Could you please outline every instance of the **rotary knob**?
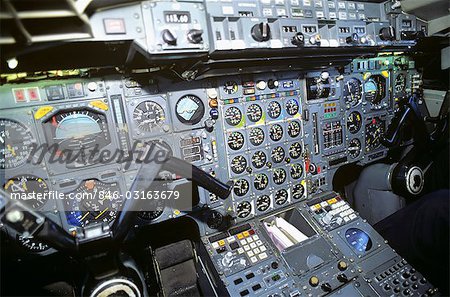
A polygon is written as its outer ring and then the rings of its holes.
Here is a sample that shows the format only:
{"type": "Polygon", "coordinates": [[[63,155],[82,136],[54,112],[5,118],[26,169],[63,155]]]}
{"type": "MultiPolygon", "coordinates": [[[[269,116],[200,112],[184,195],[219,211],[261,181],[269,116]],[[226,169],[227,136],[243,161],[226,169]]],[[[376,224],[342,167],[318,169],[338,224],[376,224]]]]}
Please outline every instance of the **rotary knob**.
{"type": "Polygon", "coordinates": [[[162,32],[162,38],[164,42],[170,45],[175,46],[177,43],[177,39],[173,33],[168,29],[164,29],[162,32]]]}
{"type": "Polygon", "coordinates": [[[395,40],[395,29],[391,26],[387,27],[385,27],[380,30],[379,32],[379,36],[381,40],[386,41],[391,41],[395,40]]]}
{"type": "Polygon", "coordinates": [[[297,46],[299,47],[303,47],[304,45],[304,34],[300,32],[298,32],[292,37],[291,42],[292,44],[297,46]]]}
{"type": "Polygon", "coordinates": [[[270,27],[268,23],[266,22],[261,22],[261,23],[254,25],[251,30],[251,34],[254,40],[260,42],[264,42],[270,40],[271,36],[270,27]]]}
{"type": "Polygon", "coordinates": [[[202,36],[203,32],[203,30],[197,29],[190,29],[187,34],[187,38],[190,43],[197,44],[201,43],[203,40],[202,36]]]}
{"type": "Polygon", "coordinates": [[[349,44],[357,44],[359,41],[359,37],[357,33],[353,33],[352,35],[347,37],[346,39],[346,43],[349,44]]]}

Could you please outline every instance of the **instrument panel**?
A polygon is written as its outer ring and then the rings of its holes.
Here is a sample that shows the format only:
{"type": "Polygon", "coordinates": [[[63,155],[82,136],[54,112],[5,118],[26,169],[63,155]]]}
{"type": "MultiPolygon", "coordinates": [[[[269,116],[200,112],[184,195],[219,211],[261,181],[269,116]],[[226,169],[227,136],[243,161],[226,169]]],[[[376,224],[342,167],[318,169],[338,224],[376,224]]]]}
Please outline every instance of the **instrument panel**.
{"type": "MultiPolygon", "coordinates": [[[[3,85],[0,90],[3,99],[0,113],[1,167],[4,177],[2,184],[7,191],[14,193],[38,192],[43,193],[55,191],[73,199],[43,199],[30,202],[33,209],[45,212],[69,231],[76,231],[78,227],[99,222],[112,223],[124,200],[112,195],[127,192],[139,166],[129,158],[136,156],[147,142],[153,140],[163,143],[176,156],[190,162],[223,181],[233,180],[234,187],[230,198],[224,201],[199,188],[199,204],[208,206],[216,211],[208,221],[204,229],[213,232],[224,215],[230,215],[238,221],[244,221],[304,200],[318,193],[330,190],[334,173],[340,166],[356,162],[364,164],[384,158],[388,152],[380,142],[380,137],[392,118],[396,100],[412,92],[414,79],[418,75],[413,62],[404,56],[385,56],[371,59],[356,59],[342,71],[332,68],[317,72],[285,72],[247,76],[233,76],[201,81],[174,83],[163,77],[155,77],[147,85],[132,77],[111,76],[87,79],[46,80],[35,83],[3,85]],[[110,193],[87,202],[77,200],[77,194],[110,193]],[[105,149],[112,153],[108,156],[104,154],[105,149]]],[[[154,211],[144,211],[140,217],[141,224],[151,224],[183,215],[184,211],[165,205],[154,211]]],[[[168,184],[186,183],[166,175],[170,177],[168,184]]]]}

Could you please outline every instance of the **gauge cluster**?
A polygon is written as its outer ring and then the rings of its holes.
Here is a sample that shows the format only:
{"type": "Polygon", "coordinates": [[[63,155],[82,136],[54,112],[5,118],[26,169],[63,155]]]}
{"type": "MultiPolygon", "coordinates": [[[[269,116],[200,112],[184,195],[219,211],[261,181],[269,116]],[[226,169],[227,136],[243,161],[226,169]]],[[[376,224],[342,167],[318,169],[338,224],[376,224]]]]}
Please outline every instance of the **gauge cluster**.
{"type": "MultiPolygon", "coordinates": [[[[386,157],[387,149],[380,144],[380,137],[389,125],[397,101],[411,94],[415,86],[414,81],[418,75],[413,62],[404,56],[384,56],[377,58],[355,60],[342,70],[331,68],[320,71],[300,73],[291,72],[214,78],[190,82],[174,82],[162,77],[144,80],[139,77],[108,76],[103,78],[56,80],[1,86],[2,106],[0,113],[0,127],[2,185],[8,192],[17,193],[58,191],[67,196],[81,193],[110,192],[127,192],[136,174],[137,164],[125,160],[139,153],[147,141],[157,141],[174,155],[198,166],[205,171],[223,181],[233,180],[234,186],[230,199],[223,200],[199,188],[198,194],[201,205],[209,205],[215,212],[207,221],[206,230],[214,230],[227,213],[242,221],[292,204],[331,189],[333,175],[340,166],[358,162],[364,164],[386,157]],[[105,158],[101,152],[117,152],[123,159],[105,158]]],[[[33,209],[45,212],[67,229],[73,231],[82,226],[101,222],[111,224],[124,202],[111,196],[89,201],[44,199],[29,202],[33,209]]],[[[153,211],[144,211],[139,216],[140,224],[149,224],[166,220],[184,214],[174,208],[162,206],[153,211]]],[[[165,174],[169,184],[184,183],[172,175],[165,174]]],[[[22,240],[30,249],[43,248],[39,243],[22,240]]]]}

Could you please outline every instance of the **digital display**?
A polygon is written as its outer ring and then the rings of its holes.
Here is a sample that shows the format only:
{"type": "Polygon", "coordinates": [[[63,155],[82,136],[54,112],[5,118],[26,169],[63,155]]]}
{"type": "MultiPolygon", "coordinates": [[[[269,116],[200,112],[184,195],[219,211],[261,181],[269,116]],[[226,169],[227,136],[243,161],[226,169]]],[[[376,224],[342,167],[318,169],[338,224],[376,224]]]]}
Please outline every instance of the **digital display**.
{"type": "Polygon", "coordinates": [[[283,26],[282,28],[284,33],[285,32],[289,32],[296,33],[297,31],[297,27],[295,26],[283,26]]]}
{"type": "Polygon", "coordinates": [[[184,147],[201,143],[200,138],[201,137],[193,137],[191,138],[181,139],[180,143],[182,147],[184,147]]]}
{"type": "Polygon", "coordinates": [[[349,228],[345,233],[345,237],[347,241],[350,245],[357,253],[364,254],[371,249],[372,245],[372,241],[368,234],[365,232],[357,228],[349,228]]]}
{"type": "Polygon", "coordinates": [[[316,33],[317,31],[317,30],[316,26],[304,26],[303,29],[304,32],[307,33],[316,33]]]}
{"type": "Polygon", "coordinates": [[[412,21],[410,20],[402,20],[402,27],[405,28],[411,28],[412,26],[412,21]]]}
{"type": "Polygon", "coordinates": [[[173,12],[165,11],[164,14],[165,22],[168,23],[177,23],[186,24],[191,22],[191,17],[189,12],[173,12]]]}
{"type": "Polygon", "coordinates": [[[354,27],[354,32],[358,34],[365,34],[365,28],[363,27],[354,27]]]}
{"type": "Polygon", "coordinates": [[[253,17],[253,12],[249,11],[239,11],[239,16],[244,17],[253,17]]]}

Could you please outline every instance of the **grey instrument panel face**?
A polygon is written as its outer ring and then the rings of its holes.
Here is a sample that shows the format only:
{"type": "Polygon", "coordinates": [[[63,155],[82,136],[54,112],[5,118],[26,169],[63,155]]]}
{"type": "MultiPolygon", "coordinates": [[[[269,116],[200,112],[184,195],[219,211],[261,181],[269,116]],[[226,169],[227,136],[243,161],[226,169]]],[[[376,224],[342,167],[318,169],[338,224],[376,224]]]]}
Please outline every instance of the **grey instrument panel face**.
{"type": "MultiPolygon", "coordinates": [[[[189,161],[223,181],[233,180],[235,184],[230,198],[224,201],[202,189],[198,190],[200,202],[216,210],[218,215],[202,228],[208,232],[214,231],[222,215],[231,214],[238,221],[244,221],[290,205],[331,189],[332,179],[336,168],[353,162],[367,163],[382,159],[388,151],[379,142],[379,137],[390,121],[397,98],[411,93],[419,77],[412,61],[403,56],[356,60],[341,73],[334,69],[302,73],[287,72],[264,75],[223,77],[206,81],[173,83],[161,77],[154,77],[147,85],[132,77],[109,76],[89,79],[47,80],[36,83],[5,85],[0,89],[3,98],[0,116],[5,147],[2,151],[3,185],[12,192],[24,192],[27,187],[44,191],[56,190],[64,194],[112,188],[124,193],[128,190],[138,167],[132,162],[119,163],[115,160],[101,161],[94,149],[125,152],[134,148],[137,152],[145,141],[158,140],[171,150],[174,155],[189,161]],[[60,152],[53,154],[40,150],[34,153],[31,162],[26,162],[32,151],[33,142],[37,147],[44,145],[59,145],[60,152]],[[69,164],[58,162],[58,157],[66,158],[69,151],[75,156],[75,161],[69,164]],[[372,85],[374,77],[382,81],[372,85]],[[79,152],[92,153],[92,158],[79,152]]],[[[82,205],[76,213],[64,213],[64,202],[53,200],[35,204],[36,209],[51,213],[68,230],[89,223],[101,221],[112,222],[122,202],[107,207],[109,211],[88,213],[89,209],[82,205]]],[[[141,224],[154,223],[184,214],[178,209],[169,206],[153,214],[144,215],[141,224]]]]}
{"type": "Polygon", "coordinates": [[[144,1],[125,6],[108,8],[94,13],[90,18],[90,23],[93,29],[93,41],[105,41],[124,40],[133,41],[145,54],[156,55],[166,54],[207,53],[230,50],[270,48],[380,46],[396,45],[407,46],[415,44],[417,37],[427,32],[427,26],[414,16],[405,14],[398,8],[393,9],[389,2],[379,3],[327,0],[278,0],[214,1],[210,0],[202,1],[144,1]]]}

